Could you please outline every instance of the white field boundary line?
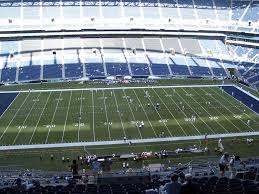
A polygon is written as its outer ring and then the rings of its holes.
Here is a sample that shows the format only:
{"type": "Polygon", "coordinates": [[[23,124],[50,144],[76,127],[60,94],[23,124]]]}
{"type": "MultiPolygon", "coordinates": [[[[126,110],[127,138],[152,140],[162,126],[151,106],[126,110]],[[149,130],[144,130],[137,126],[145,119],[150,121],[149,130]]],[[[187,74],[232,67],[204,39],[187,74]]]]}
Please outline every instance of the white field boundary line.
{"type": "Polygon", "coordinates": [[[25,98],[22,103],[21,106],[19,106],[18,110],[17,110],[9,123],[3,132],[0,137],[0,141],[1,141],[6,132],[14,120],[16,116],[23,106],[27,100],[28,96],[29,98],[30,92],[25,98]]]}
{"type": "MultiPolygon", "coordinates": [[[[258,101],[259,101],[259,98],[250,93],[238,86],[235,85],[233,86],[246,94],[251,97],[258,101]]],[[[248,108],[256,114],[259,115],[259,113],[256,112],[249,107],[247,105],[248,108]]]]}
{"type": "MultiPolygon", "coordinates": [[[[228,108],[217,99],[214,99],[219,103],[227,110],[234,116],[235,114],[228,108]]],[[[249,128],[253,131],[255,130],[240,118],[237,119],[239,120],[243,123],[249,128]]],[[[221,94],[217,92],[210,89],[213,93],[221,98],[224,98],[221,94]]],[[[227,92],[223,90],[224,93],[230,96],[227,92]]],[[[236,101],[237,99],[232,96],[232,98],[234,98],[236,101]]],[[[242,104],[247,107],[243,102],[242,104]]],[[[229,103],[233,105],[230,101],[229,103]]],[[[236,109],[238,109],[240,111],[237,107],[236,109]]]]}
{"type": "Polygon", "coordinates": [[[51,92],[75,91],[79,91],[84,90],[88,91],[105,90],[117,90],[138,89],[142,89],[155,88],[153,89],[160,88],[178,88],[201,87],[212,87],[229,86],[236,86],[233,84],[207,84],[205,85],[184,85],[166,86],[144,86],[126,87],[119,87],[101,88],[74,88],[66,89],[56,89],[38,90],[30,90],[12,91],[0,91],[0,93],[19,93],[36,92],[51,92]]]}
{"type": "MultiPolygon", "coordinates": [[[[91,147],[92,146],[113,145],[117,145],[128,144],[129,140],[125,141],[123,140],[118,140],[114,141],[106,141],[86,142],[65,143],[47,144],[40,144],[22,145],[4,146],[0,146],[0,150],[2,151],[7,150],[14,150],[33,149],[40,149],[59,148],[78,147],[87,146],[91,147]]],[[[158,138],[140,139],[130,140],[133,144],[151,143],[156,142],[171,142],[178,141],[199,140],[204,140],[205,136],[203,135],[199,135],[197,136],[186,136],[174,137],[158,138]]],[[[227,138],[236,137],[244,137],[255,136],[259,136],[259,131],[255,132],[251,132],[235,133],[221,134],[217,134],[207,135],[208,140],[209,139],[227,138]]]]}
{"type": "MultiPolygon", "coordinates": [[[[244,105],[250,110],[256,114],[258,115],[259,113],[258,113],[252,109],[251,108],[251,107],[246,105],[246,104],[241,101],[237,99],[233,96],[224,90],[223,91],[224,93],[228,95],[233,99],[239,102],[244,105]]],[[[258,101],[259,101],[259,100],[255,95],[254,98],[252,94],[252,96],[248,94],[250,93],[248,92],[246,93],[246,91],[240,90],[241,92],[245,92],[245,94],[249,95],[251,97],[258,101]]],[[[249,116],[251,115],[248,115],[245,111],[244,114],[252,120],[255,121],[254,119],[249,116]]],[[[241,108],[239,107],[233,106],[240,111],[244,112],[243,111],[243,110],[239,109],[241,108]]],[[[221,97],[223,96],[221,94],[217,94],[221,97]]],[[[237,87],[235,88],[239,90],[241,88],[237,88],[237,87]]],[[[229,103],[233,105],[232,101],[231,103],[230,101],[229,103]]]]}
{"type": "MultiPolygon", "coordinates": [[[[221,97],[222,98],[224,97],[222,96],[219,94],[218,94],[212,90],[209,91],[211,91],[211,95],[212,93],[213,91],[214,95],[213,97],[213,95],[210,96],[210,98],[214,99],[217,104],[218,104],[223,108],[229,112],[234,116],[235,115],[231,110],[227,109],[227,107],[220,102],[222,101],[220,101],[215,97],[214,96],[217,96],[216,95],[221,97]]],[[[229,116],[230,115],[226,116],[224,114],[217,110],[220,114],[224,116],[226,120],[234,126],[237,130],[241,132],[241,130],[234,124],[235,123],[231,121],[233,120],[226,118],[229,117],[229,116]]],[[[223,90],[222,90],[225,94],[229,95],[228,93],[223,90]]],[[[202,89],[200,89],[204,92],[207,92],[205,91],[202,89]]],[[[234,106],[233,104],[229,102],[232,106],[234,106]]],[[[242,120],[241,121],[242,123],[242,120]]]]}

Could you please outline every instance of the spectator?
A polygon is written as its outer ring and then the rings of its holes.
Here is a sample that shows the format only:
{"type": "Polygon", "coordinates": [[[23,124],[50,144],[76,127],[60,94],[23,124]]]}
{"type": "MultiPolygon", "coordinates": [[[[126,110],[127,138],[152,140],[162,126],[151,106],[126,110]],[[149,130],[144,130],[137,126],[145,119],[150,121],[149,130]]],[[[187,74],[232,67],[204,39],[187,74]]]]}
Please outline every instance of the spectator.
{"type": "Polygon", "coordinates": [[[166,184],[162,189],[162,191],[166,191],[166,194],[180,194],[181,186],[181,185],[178,181],[178,175],[174,174],[171,177],[171,182],[166,184]]]}
{"type": "Polygon", "coordinates": [[[220,170],[222,178],[224,175],[226,170],[227,170],[229,162],[229,155],[226,151],[223,156],[220,158],[219,165],[220,170]]]}
{"type": "Polygon", "coordinates": [[[235,156],[231,157],[229,164],[230,168],[230,173],[231,171],[230,178],[231,179],[232,179],[236,177],[237,169],[241,163],[240,157],[238,156],[235,156]]]}
{"type": "Polygon", "coordinates": [[[199,190],[200,190],[197,184],[192,182],[192,175],[190,174],[186,174],[185,177],[185,182],[182,186],[180,192],[180,194],[199,194],[199,190]]]}
{"type": "Polygon", "coordinates": [[[22,180],[19,178],[14,181],[15,185],[14,187],[15,191],[19,192],[27,190],[26,189],[26,187],[23,183],[22,185],[22,180]]]}
{"type": "Polygon", "coordinates": [[[71,166],[70,166],[72,173],[74,179],[78,174],[78,163],[77,165],[76,160],[73,160],[73,162],[71,166]]]}

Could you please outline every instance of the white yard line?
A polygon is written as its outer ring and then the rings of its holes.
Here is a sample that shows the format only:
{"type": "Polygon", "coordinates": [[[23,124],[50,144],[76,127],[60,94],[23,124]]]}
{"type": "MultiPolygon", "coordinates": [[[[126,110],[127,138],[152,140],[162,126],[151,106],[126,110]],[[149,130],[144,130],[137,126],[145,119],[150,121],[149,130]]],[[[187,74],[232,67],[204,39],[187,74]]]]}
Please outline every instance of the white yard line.
{"type": "MultiPolygon", "coordinates": [[[[170,130],[164,121],[162,117],[153,103],[149,96],[146,97],[149,99],[149,103],[150,102],[157,113],[162,123],[163,123],[167,130],[171,137],[172,135],[172,134],[170,130]]],[[[136,90],[133,90],[135,94],[136,95],[137,95],[135,91],[136,90]]],[[[144,89],[143,90],[144,92],[144,89]]]]}
{"type": "Polygon", "coordinates": [[[151,122],[150,121],[149,117],[148,117],[147,113],[144,108],[137,95],[134,90],[133,90],[136,97],[140,105],[141,106],[144,113],[149,123],[149,124],[151,127],[156,137],[158,137],[156,132],[151,122]]]}
{"type": "Polygon", "coordinates": [[[70,96],[67,110],[66,117],[63,130],[62,138],[61,142],[65,141],[64,140],[64,136],[67,123],[67,121],[69,113],[70,105],[71,103],[72,91],[70,91],[70,96]]]}
{"type": "Polygon", "coordinates": [[[45,104],[40,115],[40,116],[34,129],[30,139],[29,144],[31,144],[32,139],[37,128],[43,114],[49,99],[52,93],[53,92],[50,92],[45,104]]]}
{"type": "Polygon", "coordinates": [[[122,121],[121,114],[119,110],[119,108],[116,96],[114,90],[113,91],[112,90],[113,94],[114,97],[117,110],[120,120],[124,134],[124,135],[127,139],[127,135],[126,134],[124,125],[122,121]]]}
{"type": "Polygon", "coordinates": [[[0,141],[2,139],[8,129],[15,118],[18,113],[21,109],[24,104],[31,93],[29,93],[26,97],[23,102],[14,115],[12,119],[9,123],[0,137],[0,141]]]}
{"type": "MultiPolygon", "coordinates": [[[[131,114],[136,124],[137,121],[135,117],[131,107],[129,103],[127,97],[126,99],[127,103],[131,112],[131,114]]],[[[137,128],[141,139],[142,139],[142,135],[139,129],[138,130],[138,126],[137,128]]],[[[124,96],[127,96],[124,90],[123,89],[124,96]]]]}
{"type": "MultiPolygon", "coordinates": [[[[201,108],[211,117],[213,116],[203,107],[201,103],[199,103],[196,99],[191,96],[192,99],[197,103],[198,103],[201,108]]],[[[224,129],[226,133],[230,133],[229,132],[221,123],[216,120],[212,120],[215,122],[219,125],[224,129]]],[[[207,100],[205,99],[201,96],[198,94],[199,93],[194,90],[194,89],[190,89],[192,90],[202,99],[205,101],[207,100]]],[[[184,93],[187,93],[184,89],[182,89],[186,92],[184,93]]],[[[217,110],[216,108],[215,110],[217,110]]]]}
{"type": "MultiPolygon", "coordinates": [[[[168,95],[168,93],[164,90],[166,89],[162,88],[165,94],[169,96],[171,100],[177,107],[184,115],[187,119],[188,117],[185,113],[177,104],[172,97],[168,95]]],[[[192,125],[197,132],[201,135],[200,131],[199,131],[195,125],[194,126],[193,122],[189,123],[192,125]]]]}
{"type": "Polygon", "coordinates": [[[19,92],[16,96],[6,109],[2,114],[0,117],[0,120],[2,118],[4,114],[5,114],[15,101],[19,95],[20,94],[19,92]]]}
{"type": "Polygon", "coordinates": [[[110,141],[111,139],[110,126],[108,116],[107,110],[106,101],[104,94],[104,92],[102,89],[103,97],[103,101],[105,110],[106,120],[107,127],[109,136],[110,141]]]}
{"type": "Polygon", "coordinates": [[[45,143],[47,143],[51,128],[52,128],[53,123],[56,113],[60,100],[60,99],[62,92],[60,92],[60,93],[57,104],[56,105],[54,113],[52,117],[51,123],[49,128],[48,133],[46,138],[45,143]]]}
{"type": "MultiPolygon", "coordinates": [[[[216,107],[212,107],[220,114],[230,123],[239,131],[241,132],[241,130],[229,119],[222,113],[219,111],[218,111],[216,107]]],[[[214,101],[215,102],[219,104],[221,108],[222,106],[222,105],[218,103],[217,99],[215,98],[211,95],[210,98],[212,98],[214,101]]],[[[204,92],[207,92],[202,89],[201,90],[204,92]]]]}
{"type": "Polygon", "coordinates": [[[78,129],[78,143],[80,140],[80,134],[81,124],[81,120],[82,106],[82,95],[83,91],[81,91],[81,95],[80,100],[81,100],[80,104],[80,108],[79,112],[80,116],[78,119],[79,120],[78,123],[79,124],[78,129]]]}
{"type": "MultiPolygon", "coordinates": [[[[22,145],[4,146],[0,146],[0,150],[12,150],[39,149],[60,148],[87,146],[87,147],[101,145],[125,145],[125,144],[124,140],[117,140],[115,141],[105,141],[85,142],[66,143],[48,144],[40,144],[22,145]]],[[[179,141],[200,140],[204,140],[204,135],[200,135],[196,136],[187,136],[173,137],[159,138],[139,139],[132,140],[130,141],[134,144],[140,144],[154,142],[172,142],[179,141]]],[[[228,138],[237,137],[259,136],[259,132],[257,130],[256,132],[252,132],[234,133],[220,134],[216,134],[208,135],[207,138],[210,139],[228,138]]]]}
{"type": "Polygon", "coordinates": [[[93,127],[93,132],[94,142],[96,140],[95,135],[95,118],[94,105],[94,100],[93,93],[94,93],[92,89],[92,104],[93,112],[92,110],[93,114],[93,119],[92,117],[93,121],[93,125],[92,123],[93,127]]]}
{"type": "MultiPolygon", "coordinates": [[[[30,109],[30,110],[26,116],[26,117],[23,122],[22,125],[23,126],[24,126],[32,111],[37,102],[36,99],[33,104],[30,109]]],[[[13,146],[14,145],[22,129],[22,128],[21,126],[13,142],[13,146]]],[[[41,94],[41,92],[37,95],[37,100],[41,94]]]]}
{"type": "MultiPolygon", "coordinates": [[[[200,117],[198,113],[191,107],[193,106],[190,106],[188,102],[180,95],[176,92],[178,91],[174,92],[182,99],[193,112],[195,115],[199,117],[201,121],[205,124],[210,131],[215,134],[215,131],[201,118],[203,117],[200,117]]],[[[182,87],[181,89],[185,91],[182,87]]]]}
{"type": "Polygon", "coordinates": [[[160,100],[164,105],[168,111],[174,119],[185,135],[187,136],[187,134],[182,127],[178,121],[172,113],[165,103],[161,97],[160,99],[160,97],[155,90],[154,88],[153,90],[156,94],[160,100]]]}
{"type": "MultiPolygon", "coordinates": [[[[216,101],[220,104],[234,116],[235,114],[224,105],[218,100],[215,98],[216,101]]],[[[253,131],[255,130],[248,125],[247,124],[247,123],[242,120],[243,119],[237,118],[249,128],[253,131]]],[[[221,98],[225,98],[223,97],[219,94],[213,90],[209,89],[218,96],[220,96],[221,98]]],[[[225,90],[224,92],[226,93],[225,90]]],[[[231,102],[230,103],[231,105],[231,102]]]]}

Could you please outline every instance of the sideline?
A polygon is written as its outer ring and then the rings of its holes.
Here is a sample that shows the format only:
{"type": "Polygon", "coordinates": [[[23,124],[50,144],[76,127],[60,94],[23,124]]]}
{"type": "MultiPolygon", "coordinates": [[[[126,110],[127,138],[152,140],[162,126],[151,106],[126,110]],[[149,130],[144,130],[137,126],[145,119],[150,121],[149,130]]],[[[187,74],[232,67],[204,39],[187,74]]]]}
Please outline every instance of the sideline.
{"type": "MultiPolygon", "coordinates": [[[[127,144],[131,141],[134,144],[150,143],[157,142],[166,142],[175,141],[196,140],[203,140],[205,139],[205,135],[200,135],[198,136],[182,136],[176,137],[158,138],[142,139],[128,140],[125,142],[124,140],[108,141],[85,142],[66,143],[48,144],[42,144],[22,145],[2,146],[0,146],[0,150],[2,151],[7,150],[13,150],[32,149],[39,149],[54,148],[75,147],[80,147],[85,146],[92,147],[90,146],[109,145],[118,145],[127,144]]],[[[217,134],[207,135],[207,138],[210,139],[224,138],[231,137],[240,137],[257,136],[259,135],[259,131],[255,131],[257,132],[251,132],[235,133],[221,134],[217,134]]]]}

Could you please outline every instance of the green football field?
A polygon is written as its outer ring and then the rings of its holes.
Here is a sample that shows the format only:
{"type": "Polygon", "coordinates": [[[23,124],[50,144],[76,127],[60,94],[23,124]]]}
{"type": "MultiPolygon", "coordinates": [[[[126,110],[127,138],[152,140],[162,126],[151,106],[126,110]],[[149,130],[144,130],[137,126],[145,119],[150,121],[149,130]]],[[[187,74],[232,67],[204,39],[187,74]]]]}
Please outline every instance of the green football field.
{"type": "Polygon", "coordinates": [[[140,139],[169,137],[192,136],[208,134],[222,134],[259,131],[259,117],[248,108],[221,90],[217,87],[183,87],[172,88],[165,87],[155,88],[137,88],[131,89],[127,88],[105,89],[72,90],[60,91],[21,92],[0,119],[0,145],[41,144],[57,143],[106,141],[121,140],[125,137],[128,139],[140,139]],[[140,123],[144,123],[143,127],[139,128],[140,123]],[[250,120],[249,125],[246,121],[250,120]]]}

